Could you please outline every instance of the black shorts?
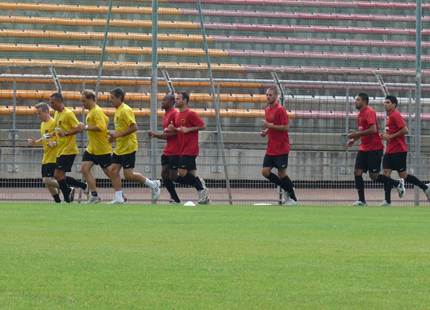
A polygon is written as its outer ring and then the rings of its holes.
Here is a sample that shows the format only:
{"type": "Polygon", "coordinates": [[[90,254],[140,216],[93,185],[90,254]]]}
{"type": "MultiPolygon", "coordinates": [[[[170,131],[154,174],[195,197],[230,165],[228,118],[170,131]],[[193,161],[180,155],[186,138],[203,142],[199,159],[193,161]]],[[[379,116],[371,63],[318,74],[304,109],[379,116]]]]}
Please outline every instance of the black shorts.
{"type": "Polygon", "coordinates": [[[270,156],[272,155],[265,155],[263,163],[263,168],[272,168],[274,167],[278,169],[286,169],[288,166],[288,159],[289,155],[287,154],[283,154],[285,155],[270,156]]]}
{"type": "Polygon", "coordinates": [[[72,168],[76,155],[74,154],[72,155],[62,155],[56,159],[56,165],[55,169],[61,170],[65,172],[70,172],[72,168]]]}
{"type": "Polygon", "coordinates": [[[187,171],[197,170],[196,165],[196,156],[180,156],[178,159],[178,168],[189,170],[187,171]]]}
{"type": "Polygon", "coordinates": [[[87,161],[92,162],[96,165],[100,165],[101,168],[106,168],[110,166],[112,162],[112,158],[111,154],[95,155],[92,154],[86,151],[85,151],[83,155],[82,161],[87,161]]]}
{"type": "Polygon", "coordinates": [[[136,156],[136,152],[131,153],[122,155],[118,155],[114,153],[112,156],[112,163],[116,164],[120,164],[123,168],[124,169],[131,169],[135,167],[136,156]]]}
{"type": "Polygon", "coordinates": [[[383,168],[386,169],[395,170],[399,172],[401,172],[406,171],[407,163],[407,152],[403,152],[401,153],[384,154],[383,161],[383,168]]]}
{"type": "Polygon", "coordinates": [[[56,167],[56,163],[49,163],[47,164],[42,164],[41,169],[42,178],[43,177],[54,177],[54,172],[56,167]]]}
{"type": "Polygon", "coordinates": [[[179,156],[173,155],[167,156],[169,155],[162,155],[161,158],[161,165],[163,166],[167,166],[170,168],[168,169],[174,170],[178,169],[179,160],[179,156]]]}
{"type": "Polygon", "coordinates": [[[375,151],[359,151],[357,154],[355,165],[355,169],[363,170],[363,172],[365,172],[369,171],[369,173],[379,173],[381,169],[381,164],[383,152],[382,150],[377,150],[375,151]]]}

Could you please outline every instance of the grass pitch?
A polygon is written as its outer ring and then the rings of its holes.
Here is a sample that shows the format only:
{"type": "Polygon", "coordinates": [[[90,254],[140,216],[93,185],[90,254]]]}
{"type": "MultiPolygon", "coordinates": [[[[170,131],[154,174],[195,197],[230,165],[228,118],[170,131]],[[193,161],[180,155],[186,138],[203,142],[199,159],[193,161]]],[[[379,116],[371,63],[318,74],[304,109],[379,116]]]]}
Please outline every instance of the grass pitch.
{"type": "Polygon", "coordinates": [[[248,207],[209,206],[192,208],[165,206],[149,206],[129,205],[122,207],[39,204],[0,204],[0,309],[232,309],[335,309],[344,308],[367,309],[424,309],[430,307],[430,209],[426,208],[278,207],[248,207]]]}

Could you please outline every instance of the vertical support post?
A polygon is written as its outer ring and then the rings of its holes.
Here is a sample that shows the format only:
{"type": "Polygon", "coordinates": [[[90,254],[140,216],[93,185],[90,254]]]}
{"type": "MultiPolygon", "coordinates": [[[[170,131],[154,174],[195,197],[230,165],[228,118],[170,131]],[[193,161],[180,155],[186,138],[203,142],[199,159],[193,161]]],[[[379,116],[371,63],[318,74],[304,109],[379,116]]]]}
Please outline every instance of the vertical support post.
{"type": "MultiPolygon", "coordinates": [[[[151,83],[151,88],[150,111],[151,111],[150,118],[150,127],[151,131],[157,131],[157,106],[158,84],[158,18],[158,0],[152,0],[152,60],[151,83]]],[[[151,174],[151,178],[154,179],[157,177],[156,171],[157,164],[156,159],[157,139],[150,139],[150,154],[151,174]]],[[[152,203],[156,203],[153,200],[152,203]]]]}
{"type": "Polygon", "coordinates": [[[16,116],[17,96],[17,84],[15,80],[13,82],[13,104],[12,125],[11,135],[12,143],[12,156],[13,154],[12,164],[10,170],[11,173],[15,173],[18,172],[18,168],[16,164],[16,143],[17,135],[16,120],[16,116]]]}
{"type": "MultiPolygon", "coordinates": [[[[416,85],[415,92],[415,161],[414,165],[415,171],[418,177],[422,174],[420,172],[421,152],[421,139],[420,135],[421,129],[421,114],[422,76],[422,10],[422,0],[416,0],[416,77],[415,81],[416,85]]],[[[417,207],[419,204],[419,191],[415,190],[414,203],[417,207]]]]}
{"type": "MultiPolygon", "coordinates": [[[[345,127],[344,142],[343,140],[344,145],[346,145],[348,141],[347,135],[349,134],[350,128],[350,104],[349,99],[350,95],[350,91],[349,87],[346,88],[345,107],[345,116],[346,114],[345,121],[345,127]]],[[[344,164],[345,168],[345,175],[347,175],[348,167],[349,167],[348,162],[349,147],[345,147],[345,160],[344,164]]]]}
{"type": "Polygon", "coordinates": [[[204,16],[203,16],[201,0],[197,0],[197,3],[200,20],[201,31],[203,39],[203,43],[206,57],[211,88],[210,88],[214,106],[216,113],[216,125],[218,142],[217,145],[218,149],[221,153],[224,170],[224,173],[226,181],[226,188],[228,192],[229,202],[230,206],[233,202],[232,194],[231,192],[230,181],[228,173],[224,142],[222,130],[220,112],[220,105],[218,100],[217,100],[214,81],[212,72],[210,55],[209,54],[209,49],[207,39],[206,29],[204,23],[204,16]]]}
{"type": "Polygon", "coordinates": [[[103,66],[105,55],[106,45],[107,47],[108,41],[108,36],[110,28],[110,23],[112,12],[113,0],[110,0],[108,10],[104,32],[104,37],[102,45],[102,49],[101,51],[99,65],[98,69],[98,73],[95,90],[96,98],[97,98],[100,85],[100,81],[103,70],[103,66]]]}

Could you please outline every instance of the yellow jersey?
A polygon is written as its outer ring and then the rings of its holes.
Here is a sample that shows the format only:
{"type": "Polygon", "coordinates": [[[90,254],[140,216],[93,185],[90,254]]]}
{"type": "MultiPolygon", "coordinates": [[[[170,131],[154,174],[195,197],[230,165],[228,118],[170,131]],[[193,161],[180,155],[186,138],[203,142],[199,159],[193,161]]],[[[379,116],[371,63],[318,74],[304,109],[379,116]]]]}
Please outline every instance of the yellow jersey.
{"type": "Polygon", "coordinates": [[[89,112],[86,118],[87,125],[94,126],[98,127],[101,131],[93,131],[87,130],[88,138],[87,152],[94,155],[103,155],[112,153],[112,146],[108,140],[109,136],[108,130],[109,118],[103,111],[101,107],[96,104],[89,112]]]}
{"type": "MultiPolygon", "coordinates": [[[[125,130],[130,127],[131,124],[136,124],[135,116],[133,111],[127,104],[123,103],[116,109],[114,117],[115,131],[120,132],[125,130]]],[[[119,155],[123,155],[132,153],[137,151],[138,147],[137,136],[136,132],[116,139],[115,146],[114,154],[119,155]]]]}
{"type": "Polygon", "coordinates": [[[42,164],[56,163],[57,151],[58,147],[57,146],[53,147],[48,146],[49,141],[56,141],[56,137],[55,135],[48,139],[44,139],[43,136],[47,134],[50,134],[55,132],[55,127],[56,121],[52,118],[51,118],[46,122],[41,122],[40,128],[40,132],[42,139],[43,153],[42,164]]]}
{"type": "MultiPolygon", "coordinates": [[[[55,112],[54,118],[56,122],[56,130],[64,132],[68,131],[78,126],[79,122],[75,115],[73,111],[66,107],[62,112],[55,112]]],[[[79,152],[76,140],[76,135],[70,135],[62,137],[58,136],[58,148],[57,157],[64,155],[74,155],[79,153],[79,152]]]]}

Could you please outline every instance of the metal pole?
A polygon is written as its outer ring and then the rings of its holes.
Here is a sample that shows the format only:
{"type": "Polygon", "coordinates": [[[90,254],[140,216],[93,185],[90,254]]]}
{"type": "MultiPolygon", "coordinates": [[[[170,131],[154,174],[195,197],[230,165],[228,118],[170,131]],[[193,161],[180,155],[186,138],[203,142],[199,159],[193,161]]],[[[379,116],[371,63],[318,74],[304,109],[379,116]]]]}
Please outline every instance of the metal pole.
{"type": "Polygon", "coordinates": [[[14,173],[18,172],[18,168],[16,164],[16,141],[17,137],[16,120],[16,116],[17,96],[17,86],[16,81],[13,81],[13,104],[12,125],[11,135],[12,141],[12,149],[13,159],[12,166],[10,170],[10,172],[14,173]]]}
{"type": "Polygon", "coordinates": [[[105,28],[104,32],[104,36],[100,58],[98,70],[98,73],[96,85],[95,89],[96,97],[97,98],[98,93],[100,85],[100,80],[103,70],[103,66],[105,55],[106,45],[107,47],[108,41],[108,36],[110,28],[110,23],[112,12],[113,0],[110,0],[109,3],[108,13],[107,14],[105,28]]]}
{"type": "MultiPolygon", "coordinates": [[[[416,74],[415,99],[415,166],[414,164],[415,172],[419,178],[420,174],[421,175],[420,171],[421,151],[421,139],[420,135],[421,129],[421,100],[422,84],[421,86],[422,78],[422,23],[422,0],[416,0],[416,74]]],[[[415,189],[414,202],[417,207],[419,204],[419,191],[415,189]]]]}
{"type": "Polygon", "coordinates": [[[210,88],[216,114],[216,125],[217,131],[218,143],[221,153],[224,168],[224,172],[226,180],[226,187],[228,192],[229,202],[230,206],[233,202],[229,177],[228,173],[224,142],[222,130],[220,112],[219,114],[220,107],[219,103],[216,97],[215,86],[212,72],[210,56],[208,50],[209,50],[206,31],[204,23],[204,17],[202,11],[202,7],[201,0],[197,0],[198,9],[199,13],[201,30],[206,57],[211,88],[210,88]]]}
{"type": "MultiPolygon", "coordinates": [[[[150,127],[151,131],[157,131],[157,105],[158,83],[158,21],[158,0],[152,0],[152,62],[151,85],[151,93],[150,112],[151,110],[150,119],[150,127]]],[[[156,169],[157,165],[156,156],[157,145],[158,143],[156,139],[150,139],[150,152],[151,174],[151,178],[154,179],[156,178],[156,169]]],[[[151,203],[155,203],[154,199],[151,203]]]]}

